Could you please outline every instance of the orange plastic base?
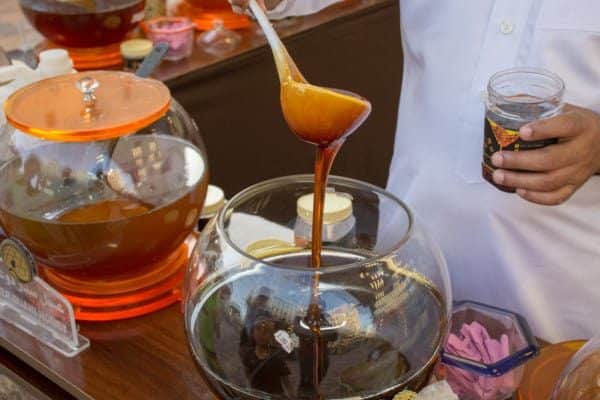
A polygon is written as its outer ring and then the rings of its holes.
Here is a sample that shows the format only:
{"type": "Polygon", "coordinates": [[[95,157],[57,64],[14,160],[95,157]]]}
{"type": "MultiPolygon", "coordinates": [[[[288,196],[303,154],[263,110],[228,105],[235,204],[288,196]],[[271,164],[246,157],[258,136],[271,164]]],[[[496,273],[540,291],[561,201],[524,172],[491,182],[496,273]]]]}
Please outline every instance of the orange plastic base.
{"type": "Polygon", "coordinates": [[[45,267],[40,267],[40,275],[72,303],[76,319],[82,321],[110,321],[130,318],[148,314],[166,307],[181,300],[181,289],[185,271],[189,258],[189,251],[193,246],[193,239],[190,235],[190,240],[182,245],[179,249],[164,260],[148,266],[137,275],[112,276],[107,278],[92,280],[65,275],[53,269],[45,267]]]}
{"type": "MultiPolygon", "coordinates": [[[[90,48],[66,48],[74,64],[74,68],[77,70],[94,70],[114,68],[122,65],[123,61],[120,51],[120,44],[109,45],[109,46],[90,48]]],[[[44,41],[37,48],[38,53],[46,49],[59,48],[64,48],[49,41],[44,41]]]]}
{"type": "Polygon", "coordinates": [[[516,396],[516,400],[531,400],[550,399],[553,390],[562,372],[572,357],[586,342],[584,341],[570,341],[552,345],[542,348],[539,356],[527,364],[524,376],[516,396]]]}
{"type": "Polygon", "coordinates": [[[212,30],[215,20],[219,19],[223,21],[225,27],[232,30],[248,28],[251,24],[250,19],[245,15],[235,13],[231,11],[227,11],[214,13],[208,13],[197,7],[184,1],[178,5],[177,11],[177,15],[190,18],[196,26],[196,29],[202,31],[212,30]]]}

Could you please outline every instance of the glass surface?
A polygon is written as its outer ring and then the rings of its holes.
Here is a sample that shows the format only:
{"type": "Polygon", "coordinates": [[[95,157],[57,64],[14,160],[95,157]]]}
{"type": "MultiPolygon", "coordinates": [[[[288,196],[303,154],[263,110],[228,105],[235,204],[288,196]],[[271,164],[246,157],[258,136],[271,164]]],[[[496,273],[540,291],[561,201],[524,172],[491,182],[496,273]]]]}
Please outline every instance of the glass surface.
{"type": "Polygon", "coordinates": [[[232,52],[238,47],[241,40],[241,35],[225,27],[223,20],[219,19],[215,19],[213,22],[212,28],[198,35],[197,42],[201,49],[207,53],[217,55],[223,55],[232,52]]]}
{"type": "Polygon", "coordinates": [[[21,241],[44,266],[68,270],[74,273],[94,276],[135,270],[164,258],[176,250],[193,229],[202,207],[206,186],[206,168],[202,153],[191,144],[167,135],[141,135],[119,139],[110,160],[98,159],[105,150],[106,142],[84,143],[50,143],[34,147],[21,153],[3,165],[0,171],[0,223],[8,235],[21,241]]]}
{"type": "Polygon", "coordinates": [[[582,347],[573,357],[563,372],[557,384],[551,400],[600,400],[600,336],[597,336],[582,347]]]}
{"type": "Polygon", "coordinates": [[[216,395],[222,399],[372,399],[389,398],[402,389],[419,389],[428,381],[446,333],[451,291],[445,262],[438,248],[427,236],[405,205],[387,192],[362,182],[338,177],[330,177],[328,188],[352,198],[356,240],[331,240],[324,243],[321,269],[310,268],[310,243],[294,243],[298,198],[313,192],[313,175],[297,175],[264,182],[247,189],[233,198],[205,228],[193,253],[185,284],[185,319],[189,342],[202,373],[216,395]]]}
{"type": "MultiPolygon", "coordinates": [[[[99,117],[104,125],[113,127],[122,124],[139,127],[129,135],[109,140],[71,142],[42,140],[19,131],[10,125],[2,127],[2,141],[9,145],[0,162],[0,223],[7,234],[23,243],[42,265],[81,276],[102,276],[132,272],[141,267],[163,260],[180,247],[196,224],[203,204],[208,178],[208,171],[204,147],[195,123],[177,102],[168,98],[158,100],[168,107],[153,123],[139,126],[139,115],[133,113],[131,122],[126,120],[127,109],[138,110],[138,105],[126,103],[127,94],[133,102],[141,96],[151,97],[154,89],[150,86],[119,85],[120,77],[131,74],[113,73],[119,82],[109,85],[115,99],[111,108],[110,96],[96,91],[97,100],[106,115],[99,117]],[[108,111],[120,107],[125,111],[111,124],[108,111]]],[[[62,82],[62,77],[47,80],[37,95],[29,88],[42,110],[49,109],[42,104],[57,103],[52,96],[52,81],[62,82]]],[[[57,131],[63,131],[73,122],[57,111],[51,122],[57,131]]],[[[81,102],[81,93],[74,89],[73,98],[81,102]]],[[[28,127],[33,130],[47,130],[45,125],[28,127]]],[[[142,104],[156,103],[156,99],[148,98],[142,104]]],[[[83,119],[81,115],[71,112],[73,119],[83,119]]]]}
{"type": "Polygon", "coordinates": [[[121,42],[143,17],[144,5],[144,0],[104,0],[100,1],[90,0],[19,0],[23,12],[32,25],[45,37],[56,44],[63,46],[76,48],[101,47],[121,42]]]}

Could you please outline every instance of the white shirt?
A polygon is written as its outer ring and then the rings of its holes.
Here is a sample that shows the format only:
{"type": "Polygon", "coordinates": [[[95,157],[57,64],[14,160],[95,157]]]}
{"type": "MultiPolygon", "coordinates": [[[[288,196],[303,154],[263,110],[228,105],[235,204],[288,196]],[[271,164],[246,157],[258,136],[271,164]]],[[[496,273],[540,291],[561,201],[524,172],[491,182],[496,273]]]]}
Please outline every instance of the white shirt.
{"type": "Polygon", "coordinates": [[[406,201],[416,213],[442,248],[449,266],[455,300],[470,299],[516,311],[526,317],[536,335],[551,341],[590,337],[600,332],[600,177],[593,177],[564,205],[553,207],[532,204],[515,195],[501,192],[482,179],[481,172],[484,109],[482,94],[492,73],[506,68],[520,66],[544,67],[560,75],[567,85],[566,101],[600,112],[600,0],[404,0],[400,2],[405,65],[394,154],[387,188],[406,201]]]}

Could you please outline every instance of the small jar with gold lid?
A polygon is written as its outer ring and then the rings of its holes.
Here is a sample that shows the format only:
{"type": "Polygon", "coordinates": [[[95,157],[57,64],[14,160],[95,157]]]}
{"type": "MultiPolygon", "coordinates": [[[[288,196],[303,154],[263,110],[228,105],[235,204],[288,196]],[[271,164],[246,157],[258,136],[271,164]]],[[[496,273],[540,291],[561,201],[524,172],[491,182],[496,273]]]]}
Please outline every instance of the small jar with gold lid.
{"type": "MultiPolygon", "coordinates": [[[[323,231],[322,236],[323,244],[344,242],[349,245],[356,243],[356,229],[355,231],[356,220],[353,214],[353,206],[351,197],[343,193],[333,192],[328,192],[325,196],[325,202],[323,214],[323,231]]],[[[295,244],[302,247],[306,246],[311,242],[312,234],[313,206],[314,194],[308,194],[301,197],[297,200],[297,212],[298,216],[294,228],[295,244]]]]}

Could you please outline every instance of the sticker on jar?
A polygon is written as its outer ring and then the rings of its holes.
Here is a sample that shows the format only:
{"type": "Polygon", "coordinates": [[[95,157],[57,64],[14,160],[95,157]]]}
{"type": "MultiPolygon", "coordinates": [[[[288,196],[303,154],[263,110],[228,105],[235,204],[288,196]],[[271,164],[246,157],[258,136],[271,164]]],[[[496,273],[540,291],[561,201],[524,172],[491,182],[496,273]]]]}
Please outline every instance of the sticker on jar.
{"type": "Polygon", "coordinates": [[[290,335],[287,331],[281,330],[274,333],[274,338],[289,355],[297,345],[297,339],[290,335]]]}

